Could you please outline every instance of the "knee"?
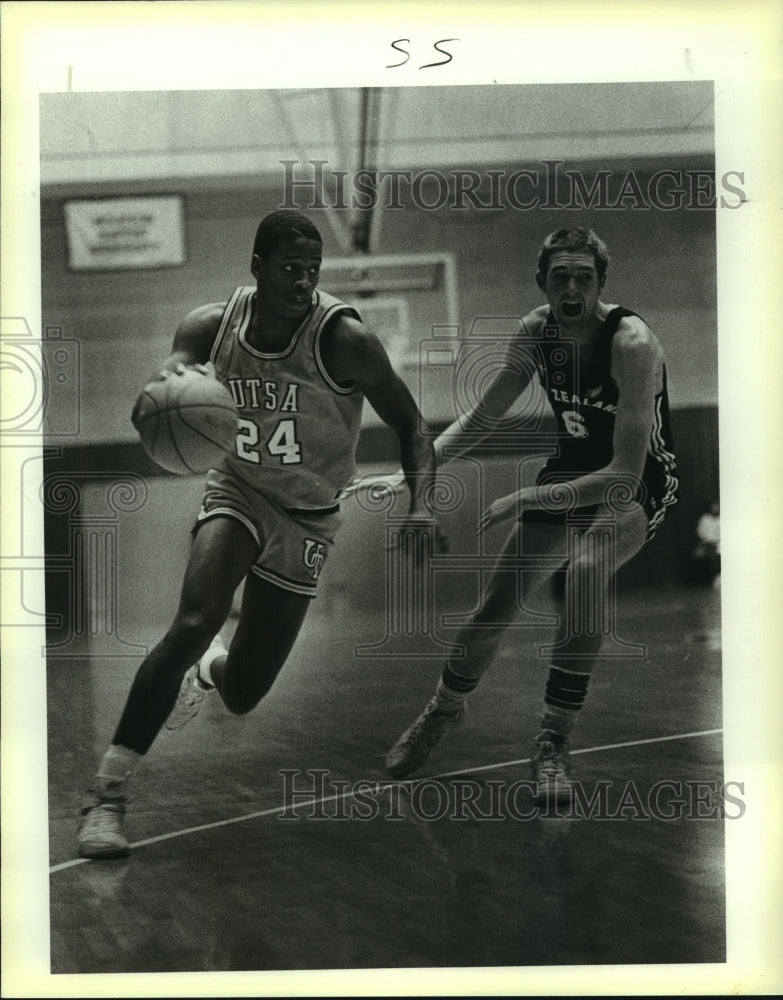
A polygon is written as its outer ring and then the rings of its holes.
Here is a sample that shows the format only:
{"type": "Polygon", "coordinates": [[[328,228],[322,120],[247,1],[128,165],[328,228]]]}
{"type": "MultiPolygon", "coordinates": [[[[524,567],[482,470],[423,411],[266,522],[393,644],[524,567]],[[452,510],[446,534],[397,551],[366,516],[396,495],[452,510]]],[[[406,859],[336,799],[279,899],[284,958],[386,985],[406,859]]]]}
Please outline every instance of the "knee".
{"type": "Polygon", "coordinates": [[[568,568],[567,579],[571,585],[577,584],[582,587],[596,588],[601,589],[613,575],[614,571],[610,552],[601,552],[599,553],[585,553],[572,558],[568,568]]]}
{"type": "Polygon", "coordinates": [[[225,683],[221,693],[225,707],[231,714],[239,716],[248,714],[260,703],[269,691],[270,685],[261,690],[255,689],[251,691],[233,689],[225,683]]]}
{"type": "Polygon", "coordinates": [[[221,693],[223,702],[227,710],[233,715],[240,716],[248,714],[255,708],[260,699],[252,701],[236,695],[224,690],[221,693]]]}
{"type": "Polygon", "coordinates": [[[179,611],[166,637],[170,644],[191,647],[204,645],[205,650],[211,640],[220,629],[222,622],[216,614],[211,613],[207,608],[187,611],[179,611]]]}
{"type": "Polygon", "coordinates": [[[222,699],[228,711],[235,715],[245,715],[252,711],[269,692],[274,682],[274,678],[259,676],[251,671],[243,670],[236,657],[230,657],[227,663],[221,690],[222,699]]]}

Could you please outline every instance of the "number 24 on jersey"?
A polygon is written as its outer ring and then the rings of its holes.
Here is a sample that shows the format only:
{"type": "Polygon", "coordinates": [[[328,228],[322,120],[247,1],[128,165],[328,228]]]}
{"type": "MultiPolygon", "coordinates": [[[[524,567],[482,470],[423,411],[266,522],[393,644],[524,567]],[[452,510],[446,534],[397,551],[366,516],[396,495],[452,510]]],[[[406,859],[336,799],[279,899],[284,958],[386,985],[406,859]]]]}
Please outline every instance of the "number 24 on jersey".
{"type": "MultiPolygon", "coordinates": [[[[263,446],[270,456],[278,458],[283,465],[298,464],[302,462],[301,446],[296,437],[296,426],[294,418],[281,419],[263,446]]],[[[236,442],[236,452],[238,457],[254,464],[261,464],[260,432],[258,427],[252,420],[240,419],[236,442]]]]}

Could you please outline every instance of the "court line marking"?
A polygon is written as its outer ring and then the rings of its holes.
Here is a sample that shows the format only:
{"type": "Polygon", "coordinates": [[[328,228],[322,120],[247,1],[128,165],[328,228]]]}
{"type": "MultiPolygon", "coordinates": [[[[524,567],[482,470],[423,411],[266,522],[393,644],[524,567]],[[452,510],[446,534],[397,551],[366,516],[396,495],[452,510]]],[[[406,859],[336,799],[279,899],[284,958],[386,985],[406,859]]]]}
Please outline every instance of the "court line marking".
{"type": "MultiPolygon", "coordinates": [[[[247,814],[174,831],[139,841],[130,845],[132,850],[169,840],[269,816],[306,807],[313,808],[340,799],[344,801],[355,797],[359,792],[342,791],[333,795],[307,800],[300,803],[273,807],[247,814]]],[[[530,756],[481,766],[463,768],[458,770],[408,779],[380,779],[376,782],[379,792],[388,787],[398,785],[413,786],[421,783],[495,770],[530,763],[530,756]]],[[[571,756],[640,746],[663,742],[722,734],[723,728],[688,732],[578,749],[570,751],[571,756]]],[[[78,858],[50,866],[49,875],[88,863],[94,859],[78,858]]],[[[361,794],[369,794],[367,787],[362,787],[361,794]]]]}

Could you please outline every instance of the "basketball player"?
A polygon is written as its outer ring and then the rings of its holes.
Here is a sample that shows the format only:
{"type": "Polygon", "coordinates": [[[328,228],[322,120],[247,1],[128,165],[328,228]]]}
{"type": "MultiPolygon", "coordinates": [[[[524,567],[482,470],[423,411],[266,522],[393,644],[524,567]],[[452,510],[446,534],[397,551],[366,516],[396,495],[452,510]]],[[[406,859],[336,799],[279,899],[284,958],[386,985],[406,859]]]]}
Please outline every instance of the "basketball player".
{"type": "MultiPolygon", "coordinates": [[[[525,316],[499,370],[472,411],[453,423],[435,442],[439,462],[465,453],[505,412],[537,376],[557,419],[559,453],[549,459],[532,487],[525,487],[492,503],[481,518],[480,531],[502,523],[512,525],[502,555],[530,557],[532,566],[523,575],[526,599],[547,585],[554,570],[534,568],[535,557],[556,557],[566,564],[565,591],[559,599],[559,629],[545,686],[543,712],[532,758],[537,802],[566,800],[572,792],[568,757],[569,735],[584,701],[601,642],[599,631],[582,623],[601,621],[600,610],[613,574],[649,541],[676,497],[677,484],[669,424],[665,365],[662,347],[645,322],[632,311],[601,301],[609,259],[605,245],[593,231],[561,229],[547,237],[539,252],[536,280],[548,303],[525,316]],[[614,542],[606,551],[606,519],[613,525],[614,542]],[[587,609],[579,618],[572,609],[587,609]]],[[[480,607],[457,641],[465,646],[465,658],[446,663],[431,702],[388,752],[386,770],[394,777],[407,776],[423,764],[440,737],[465,714],[465,699],[487,669],[505,626],[513,621],[517,610],[517,576],[497,567],[489,582],[480,607]]]]}
{"type": "Polygon", "coordinates": [[[209,471],[176,616],[168,632],[139,667],[111,744],[101,760],[83,808],[78,837],[80,855],[90,858],[120,857],[130,852],[123,828],[129,778],[165,723],[175,730],[195,715],[204,699],[216,693],[231,713],[248,713],[266,695],[290,652],[316,590],[317,580],[341,522],[337,497],[355,475],[355,452],[365,398],[399,438],[402,466],[410,492],[409,518],[414,527],[430,516],[423,501],[435,472],[433,445],[411,395],[393,368],[379,339],[363,326],[355,310],[317,289],[323,244],[316,226],[296,211],[279,211],[265,217],[258,227],[250,263],[255,285],[237,288],[227,303],[206,305],[188,314],[176,332],[172,353],[159,377],[176,379],[188,368],[213,364],[217,379],[229,387],[240,412],[235,452],[209,471]],[[228,650],[218,634],[231,609],[234,593],[242,580],[246,581],[237,629],[228,650]]]}

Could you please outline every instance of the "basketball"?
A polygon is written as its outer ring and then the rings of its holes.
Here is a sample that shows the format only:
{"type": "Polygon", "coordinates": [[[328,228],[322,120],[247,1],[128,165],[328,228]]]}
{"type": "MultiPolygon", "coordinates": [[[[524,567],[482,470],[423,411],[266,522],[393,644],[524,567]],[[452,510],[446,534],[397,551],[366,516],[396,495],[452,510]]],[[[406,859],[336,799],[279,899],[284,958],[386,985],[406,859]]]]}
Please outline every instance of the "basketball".
{"type": "Polygon", "coordinates": [[[182,475],[205,472],[219,462],[225,453],[233,450],[238,418],[237,410],[229,391],[214,378],[192,368],[186,368],[184,373],[170,374],[164,379],[149,383],[139,395],[132,418],[145,450],[155,463],[167,471],[182,475]]]}

